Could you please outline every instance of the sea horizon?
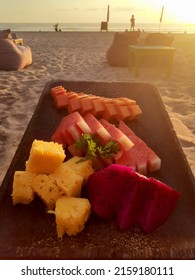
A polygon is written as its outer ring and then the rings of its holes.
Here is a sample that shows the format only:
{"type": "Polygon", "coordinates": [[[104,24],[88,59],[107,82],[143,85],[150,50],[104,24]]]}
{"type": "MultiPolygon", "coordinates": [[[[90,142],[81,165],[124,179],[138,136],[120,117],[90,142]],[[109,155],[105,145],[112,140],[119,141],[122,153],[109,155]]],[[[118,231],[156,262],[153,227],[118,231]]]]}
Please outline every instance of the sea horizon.
{"type": "MultiPolygon", "coordinates": [[[[187,33],[195,33],[195,23],[191,24],[192,23],[136,23],[135,29],[147,32],[165,32],[182,33],[186,32],[187,33]]],[[[0,23],[0,30],[6,29],[10,29],[15,32],[24,32],[24,31],[28,32],[32,31],[33,32],[44,32],[54,31],[54,23],[0,23]]],[[[59,23],[58,27],[61,31],[68,32],[84,32],[82,31],[89,32],[100,32],[101,21],[100,23],[59,23]]],[[[112,23],[108,22],[108,31],[113,32],[119,32],[129,30],[130,26],[130,23],[112,23]]]]}

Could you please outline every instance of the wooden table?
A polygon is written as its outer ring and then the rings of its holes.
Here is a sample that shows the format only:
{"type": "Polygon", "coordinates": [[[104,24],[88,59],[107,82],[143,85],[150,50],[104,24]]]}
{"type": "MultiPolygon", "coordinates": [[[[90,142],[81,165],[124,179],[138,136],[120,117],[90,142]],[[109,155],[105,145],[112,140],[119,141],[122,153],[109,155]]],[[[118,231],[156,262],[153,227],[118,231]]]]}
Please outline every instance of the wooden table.
{"type": "Polygon", "coordinates": [[[168,78],[169,77],[171,77],[172,73],[173,66],[174,54],[176,49],[172,47],[160,46],[154,46],[134,45],[130,45],[129,47],[128,64],[128,68],[130,69],[134,68],[134,72],[137,77],[139,76],[140,72],[141,63],[143,58],[146,57],[150,56],[152,58],[150,59],[155,59],[158,67],[162,66],[164,58],[166,58],[167,62],[166,69],[168,78]]]}

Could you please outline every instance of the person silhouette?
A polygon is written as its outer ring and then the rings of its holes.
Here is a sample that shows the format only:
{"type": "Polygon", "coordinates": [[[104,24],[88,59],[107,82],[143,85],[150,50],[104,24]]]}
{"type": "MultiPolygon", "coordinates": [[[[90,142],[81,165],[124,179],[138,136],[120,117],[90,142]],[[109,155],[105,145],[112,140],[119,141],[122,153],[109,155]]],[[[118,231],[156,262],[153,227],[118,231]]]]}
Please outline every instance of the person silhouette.
{"type": "Polygon", "coordinates": [[[59,24],[58,23],[54,25],[54,28],[57,33],[58,30],[58,26],[59,24]]]}
{"type": "Polygon", "coordinates": [[[130,20],[130,31],[134,31],[135,27],[135,18],[133,14],[130,20]]]}

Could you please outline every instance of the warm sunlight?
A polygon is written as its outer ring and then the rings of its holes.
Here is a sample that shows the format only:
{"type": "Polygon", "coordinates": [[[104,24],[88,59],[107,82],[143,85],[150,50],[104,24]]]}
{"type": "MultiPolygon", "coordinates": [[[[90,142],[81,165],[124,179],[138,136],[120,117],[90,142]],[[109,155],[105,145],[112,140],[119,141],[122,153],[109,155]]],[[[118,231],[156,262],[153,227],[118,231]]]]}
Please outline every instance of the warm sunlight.
{"type": "Polygon", "coordinates": [[[194,1],[192,0],[179,1],[175,0],[171,1],[169,0],[165,0],[163,1],[158,1],[161,2],[163,6],[164,4],[164,17],[173,21],[181,23],[195,23],[194,5],[194,1]]]}

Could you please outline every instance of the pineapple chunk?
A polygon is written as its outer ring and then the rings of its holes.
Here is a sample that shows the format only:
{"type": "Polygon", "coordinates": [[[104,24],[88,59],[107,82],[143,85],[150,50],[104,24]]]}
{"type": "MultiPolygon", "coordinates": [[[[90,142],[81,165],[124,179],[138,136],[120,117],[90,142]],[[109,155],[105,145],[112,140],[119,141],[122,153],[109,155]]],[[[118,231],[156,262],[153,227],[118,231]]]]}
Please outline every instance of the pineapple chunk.
{"type": "Polygon", "coordinates": [[[74,170],[77,175],[83,176],[84,179],[87,180],[90,174],[94,173],[94,171],[92,167],[92,161],[90,160],[86,160],[81,162],[77,162],[82,158],[78,156],[74,156],[65,162],[64,165],[68,170],[68,168],[74,170]]]}
{"type": "Polygon", "coordinates": [[[57,199],[62,195],[62,191],[60,190],[56,184],[56,182],[48,175],[44,174],[40,174],[36,176],[33,181],[33,188],[35,192],[39,197],[45,204],[49,210],[55,209],[55,204],[57,199]]]}
{"type": "Polygon", "coordinates": [[[13,203],[14,205],[20,203],[24,204],[28,204],[32,201],[33,201],[35,194],[33,188],[33,180],[36,175],[36,174],[25,171],[15,171],[14,175],[13,184],[12,197],[13,203]]]}
{"type": "Polygon", "coordinates": [[[56,143],[52,142],[48,142],[40,140],[34,140],[30,151],[30,155],[28,160],[26,163],[26,170],[30,172],[41,173],[50,173],[54,171],[64,160],[66,155],[61,144],[56,143]]]}
{"type": "Polygon", "coordinates": [[[83,177],[75,173],[74,170],[68,169],[66,167],[65,163],[63,163],[51,174],[50,175],[56,183],[56,184],[63,193],[67,196],[80,197],[81,193],[81,190],[83,182],[83,177]]]}
{"type": "Polygon", "coordinates": [[[90,203],[88,199],[82,198],[78,198],[62,196],[56,202],[55,214],[56,218],[57,233],[59,238],[63,238],[62,237],[65,233],[70,236],[75,235],[76,235],[84,229],[84,226],[90,215],[91,211],[91,207],[90,203]]]}

